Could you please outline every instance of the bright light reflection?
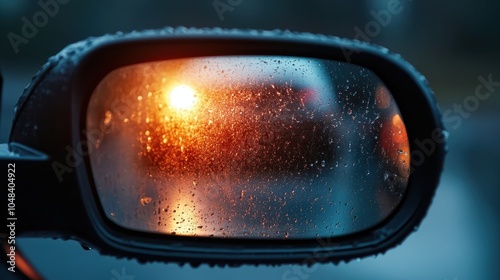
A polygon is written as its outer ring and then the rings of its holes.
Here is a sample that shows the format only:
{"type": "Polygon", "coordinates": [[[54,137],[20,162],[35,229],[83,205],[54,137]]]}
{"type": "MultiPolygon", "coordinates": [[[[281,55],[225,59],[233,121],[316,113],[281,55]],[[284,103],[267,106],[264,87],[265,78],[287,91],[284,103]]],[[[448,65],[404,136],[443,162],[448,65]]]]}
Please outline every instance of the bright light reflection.
{"type": "Polygon", "coordinates": [[[172,90],[169,95],[169,104],[175,108],[181,110],[188,110],[192,109],[196,102],[197,101],[196,94],[195,90],[190,87],[186,85],[179,85],[172,89],[172,90]]]}

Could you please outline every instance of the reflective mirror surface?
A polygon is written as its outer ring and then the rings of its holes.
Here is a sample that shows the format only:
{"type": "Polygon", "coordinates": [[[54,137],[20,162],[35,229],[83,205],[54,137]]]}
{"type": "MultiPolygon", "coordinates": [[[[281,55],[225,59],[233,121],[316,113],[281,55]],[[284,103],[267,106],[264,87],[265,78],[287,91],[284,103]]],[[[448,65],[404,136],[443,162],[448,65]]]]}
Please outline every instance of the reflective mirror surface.
{"type": "Polygon", "coordinates": [[[165,234],[235,238],[265,238],[269,239],[330,237],[355,233],[376,225],[393,212],[404,195],[409,175],[409,145],[404,123],[392,95],[379,78],[367,69],[347,63],[309,58],[262,56],[227,56],[177,59],[126,66],[109,73],[96,88],[91,97],[87,113],[87,137],[92,146],[89,156],[95,185],[104,212],[111,221],[128,229],[165,234]]]}

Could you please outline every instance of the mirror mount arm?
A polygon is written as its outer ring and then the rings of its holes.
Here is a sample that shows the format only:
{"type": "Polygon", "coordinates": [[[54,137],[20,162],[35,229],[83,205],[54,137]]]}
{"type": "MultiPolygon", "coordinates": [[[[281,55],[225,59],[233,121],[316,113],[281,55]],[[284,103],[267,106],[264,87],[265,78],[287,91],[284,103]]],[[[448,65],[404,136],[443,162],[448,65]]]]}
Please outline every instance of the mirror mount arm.
{"type": "Polygon", "coordinates": [[[8,227],[9,223],[13,225],[15,236],[50,237],[58,237],[66,239],[79,235],[89,225],[84,213],[85,209],[80,199],[74,182],[66,182],[59,184],[52,171],[50,158],[44,154],[17,143],[0,144],[0,158],[1,178],[7,178],[2,197],[9,199],[1,211],[6,215],[3,220],[7,222],[7,226],[0,227],[0,238],[6,238],[10,235],[12,230],[8,227]]]}

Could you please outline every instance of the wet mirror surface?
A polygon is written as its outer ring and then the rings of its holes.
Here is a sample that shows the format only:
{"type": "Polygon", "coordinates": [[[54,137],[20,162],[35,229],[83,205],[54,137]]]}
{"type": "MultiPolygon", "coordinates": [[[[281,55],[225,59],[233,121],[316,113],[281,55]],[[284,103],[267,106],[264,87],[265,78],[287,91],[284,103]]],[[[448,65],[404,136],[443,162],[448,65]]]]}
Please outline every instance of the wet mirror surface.
{"type": "Polygon", "coordinates": [[[87,113],[87,136],[92,148],[89,156],[95,184],[103,210],[110,220],[126,228],[154,233],[233,238],[264,238],[271,239],[328,237],[355,233],[378,224],[394,211],[404,195],[409,175],[409,146],[404,122],[390,92],[378,77],[365,68],[346,63],[308,58],[261,56],[227,56],[178,59],[127,66],[108,73],[92,94],[87,113]]]}

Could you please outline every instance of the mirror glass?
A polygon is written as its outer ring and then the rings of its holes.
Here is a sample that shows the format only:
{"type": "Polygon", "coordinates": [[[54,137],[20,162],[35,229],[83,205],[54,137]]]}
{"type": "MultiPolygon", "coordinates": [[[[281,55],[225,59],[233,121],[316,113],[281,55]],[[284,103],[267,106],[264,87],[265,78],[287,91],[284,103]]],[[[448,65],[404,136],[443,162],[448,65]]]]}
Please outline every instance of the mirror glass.
{"type": "Polygon", "coordinates": [[[91,147],[89,156],[95,186],[104,213],[113,222],[128,229],[170,235],[234,238],[296,239],[339,236],[362,231],[378,224],[394,211],[405,193],[409,175],[409,146],[405,125],[391,93],[381,80],[368,69],[348,63],[310,58],[274,56],[223,56],[175,59],[132,65],[117,69],[108,74],[95,89],[88,105],[85,134],[91,147]]]}

